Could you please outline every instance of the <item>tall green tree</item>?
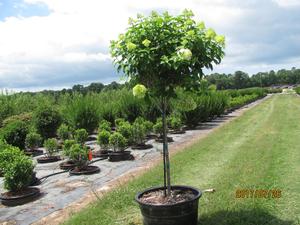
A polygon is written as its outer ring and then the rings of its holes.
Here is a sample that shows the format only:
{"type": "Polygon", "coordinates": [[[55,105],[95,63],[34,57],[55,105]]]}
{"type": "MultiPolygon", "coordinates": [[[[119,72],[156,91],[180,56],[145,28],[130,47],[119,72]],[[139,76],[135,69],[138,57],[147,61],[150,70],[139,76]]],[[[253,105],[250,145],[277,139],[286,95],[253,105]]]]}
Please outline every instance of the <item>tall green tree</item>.
{"type": "Polygon", "coordinates": [[[155,98],[162,112],[164,131],[163,155],[164,165],[164,177],[165,193],[169,195],[171,190],[170,171],[169,155],[166,130],[166,110],[171,97],[175,97],[175,90],[178,86],[184,89],[198,89],[203,73],[202,68],[213,69],[213,64],[219,64],[224,55],[225,37],[216,34],[214,30],[210,28],[206,29],[203,22],[196,22],[193,18],[193,12],[186,9],[183,13],[177,16],[172,16],[167,12],[160,14],[152,12],[151,16],[145,17],[139,14],[136,19],[129,18],[129,26],[125,33],[120,35],[118,40],[111,41],[111,52],[115,64],[119,71],[123,71],[126,76],[133,82],[140,85],[134,89],[134,93],[143,96],[147,86],[148,92],[148,96],[155,98]]]}

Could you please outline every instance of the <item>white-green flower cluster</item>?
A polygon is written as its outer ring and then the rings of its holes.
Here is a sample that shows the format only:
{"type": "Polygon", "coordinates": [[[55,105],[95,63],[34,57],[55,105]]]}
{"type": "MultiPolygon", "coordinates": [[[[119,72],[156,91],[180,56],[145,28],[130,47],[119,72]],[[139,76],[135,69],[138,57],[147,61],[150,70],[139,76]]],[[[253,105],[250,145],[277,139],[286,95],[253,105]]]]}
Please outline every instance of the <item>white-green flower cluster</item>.
{"type": "Polygon", "coordinates": [[[192,54],[191,50],[190,50],[186,48],[181,48],[183,49],[178,50],[177,54],[184,60],[188,61],[191,60],[192,56],[192,54]]]}
{"type": "Polygon", "coordinates": [[[147,89],[144,85],[140,84],[137,84],[133,89],[133,95],[136,97],[141,99],[145,97],[147,90],[147,89]]]}

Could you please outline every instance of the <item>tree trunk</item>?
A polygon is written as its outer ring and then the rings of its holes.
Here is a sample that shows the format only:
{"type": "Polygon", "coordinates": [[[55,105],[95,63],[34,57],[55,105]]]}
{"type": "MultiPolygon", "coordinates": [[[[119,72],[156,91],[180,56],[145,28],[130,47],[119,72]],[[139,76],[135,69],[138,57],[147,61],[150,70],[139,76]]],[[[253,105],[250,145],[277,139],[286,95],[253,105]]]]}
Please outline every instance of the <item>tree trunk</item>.
{"type": "Polygon", "coordinates": [[[170,196],[171,192],[171,188],[170,169],[170,164],[168,147],[167,134],[167,124],[166,117],[167,99],[165,98],[163,98],[162,107],[162,113],[163,131],[163,152],[164,170],[164,192],[165,196],[170,196]]]}

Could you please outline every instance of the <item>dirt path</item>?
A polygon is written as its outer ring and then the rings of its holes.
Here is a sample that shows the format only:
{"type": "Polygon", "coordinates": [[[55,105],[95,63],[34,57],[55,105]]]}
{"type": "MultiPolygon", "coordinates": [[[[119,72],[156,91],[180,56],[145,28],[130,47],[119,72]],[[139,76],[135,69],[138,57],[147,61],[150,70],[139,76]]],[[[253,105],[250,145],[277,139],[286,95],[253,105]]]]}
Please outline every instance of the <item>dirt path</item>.
{"type": "MultiPolygon", "coordinates": [[[[0,208],[0,220],[4,221],[0,224],[33,224],[38,225],[45,224],[54,225],[62,223],[71,215],[85,207],[90,203],[95,201],[103,196],[107,192],[131,180],[144,173],[150,168],[161,162],[161,150],[162,146],[151,142],[155,145],[153,150],[145,151],[134,151],[136,160],[132,162],[115,163],[105,162],[104,161],[95,163],[102,169],[101,175],[81,178],[66,177],[65,175],[61,175],[55,178],[51,178],[41,187],[47,191],[46,196],[38,200],[31,204],[28,204],[19,208],[15,207],[5,217],[5,212],[7,208],[0,208]],[[60,196],[57,192],[62,193],[60,196]]],[[[172,155],[184,150],[220,127],[238,117],[251,108],[270,97],[270,95],[265,98],[257,101],[246,106],[227,115],[218,118],[210,122],[202,124],[198,129],[188,131],[183,135],[173,135],[175,142],[170,145],[170,151],[172,155]]],[[[46,174],[52,169],[54,172],[56,168],[52,166],[51,168],[45,167],[38,168],[41,174],[46,174]]]]}

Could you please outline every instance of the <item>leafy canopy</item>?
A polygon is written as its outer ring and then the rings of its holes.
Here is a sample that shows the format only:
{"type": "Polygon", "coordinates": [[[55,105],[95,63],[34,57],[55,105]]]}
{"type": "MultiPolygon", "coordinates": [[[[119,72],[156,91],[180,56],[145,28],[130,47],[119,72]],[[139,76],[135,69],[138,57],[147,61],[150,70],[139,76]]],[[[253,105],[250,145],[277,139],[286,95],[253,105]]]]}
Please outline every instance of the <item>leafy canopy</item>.
{"type": "Polygon", "coordinates": [[[225,40],[224,36],[217,35],[213,29],[206,29],[203,22],[198,23],[193,20],[193,13],[189,10],[185,10],[182,14],[175,16],[169,15],[167,11],[161,15],[153,11],[149,17],[138,15],[136,19],[129,19],[129,26],[125,34],[120,34],[118,40],[111,41],[111,53],[119,71],[123,71],[133,82],[142,84],[151,89],[152,94],[162,96],[170,96],[174,95],[174,89],[179,86],[189,89],[197,88],[200,80],[203,74],[202,68],[213,69],[213,63],[218,64],[224,55],[225,40]]]}

